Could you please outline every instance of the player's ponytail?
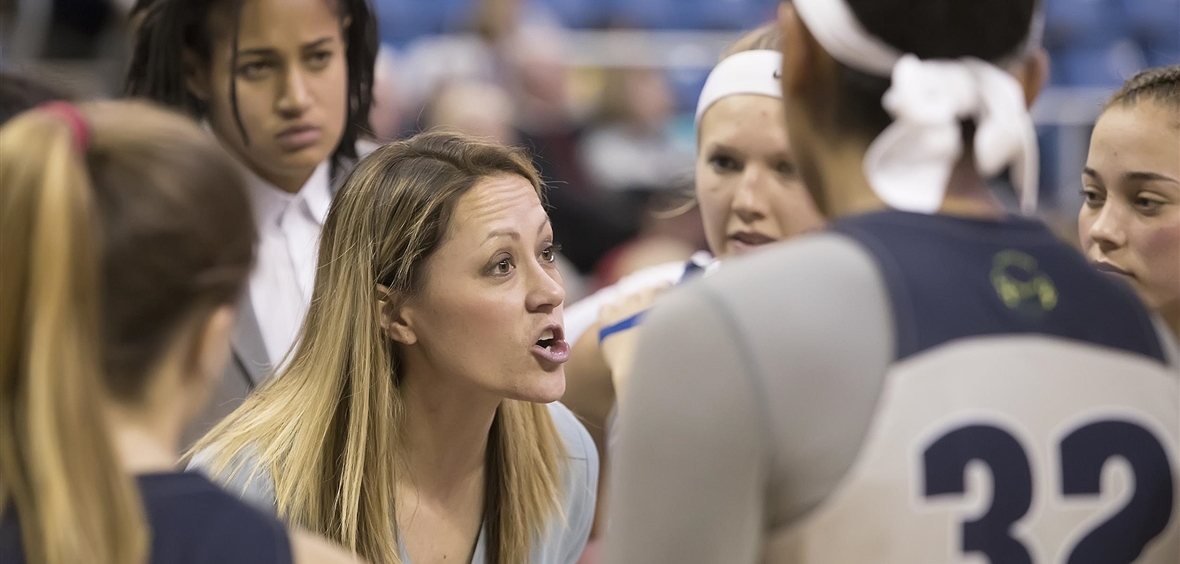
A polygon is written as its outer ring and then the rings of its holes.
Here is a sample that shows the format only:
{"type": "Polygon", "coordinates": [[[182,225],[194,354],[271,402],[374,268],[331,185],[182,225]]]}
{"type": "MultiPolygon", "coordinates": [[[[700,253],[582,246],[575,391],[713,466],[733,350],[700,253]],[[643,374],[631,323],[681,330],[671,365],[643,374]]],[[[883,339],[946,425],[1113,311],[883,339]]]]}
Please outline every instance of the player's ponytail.
{"type": "Polygon", "coordinates": [[[144,562],[148,543],[140,499],[129,477],[121,469],[104,420],[99,340],[101,240],[86,153],[88,132],[82,117],[73,107],[61,106],[37,110],[17,118],[0,131],[0,281],[0,505],[19,517],[26,561],[50,564],[119,564],[144,562]]]}

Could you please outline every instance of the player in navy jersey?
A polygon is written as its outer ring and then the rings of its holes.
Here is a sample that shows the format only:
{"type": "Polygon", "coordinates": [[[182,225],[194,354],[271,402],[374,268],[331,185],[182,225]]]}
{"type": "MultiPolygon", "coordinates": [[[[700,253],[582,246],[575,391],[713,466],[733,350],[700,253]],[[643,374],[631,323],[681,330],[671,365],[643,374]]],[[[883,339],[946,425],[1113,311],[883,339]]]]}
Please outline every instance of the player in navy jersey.
{"type": "Polygon", "coordinates": [[[1026,108],[1044,80],[1045,60],[1039,49],[1040,6],[1033,0],[797,0],[779,9],[785,37],[783,93],[792,144],[806,183],[824,213],[835,220],[828,232],[787,243],[673,291],[645,319],[627,399],[621,407],[606,553],[610,562],[926,563],[971,561],[999,564],[1128,562],[1174,564],[1180,551],[1180,510],[1176,485],[1180,458],[1180,396],[1175,345],[1126,285],[1092,269],[1037,220],[1010,216],[989,191],[985,179],[1010,168],[1027,212],[1035,208],[1035,134],[1026,108]]]}
{"type": "Polygon", "coordinates": [[[58,102],[22,114],[0,130],[0,298],[0,563],[182,564],[263,564],[355,562],[343,550],[304,533],[289,533],[281,523],[244,505],[198,475],[176,470],[181,430],[202,408],[227,361],[236,298],[244,287],[254,255],[256,238],[243,183],[230,159],[195,123],[143,103],[94,103],[78,107],[58,102]]]}

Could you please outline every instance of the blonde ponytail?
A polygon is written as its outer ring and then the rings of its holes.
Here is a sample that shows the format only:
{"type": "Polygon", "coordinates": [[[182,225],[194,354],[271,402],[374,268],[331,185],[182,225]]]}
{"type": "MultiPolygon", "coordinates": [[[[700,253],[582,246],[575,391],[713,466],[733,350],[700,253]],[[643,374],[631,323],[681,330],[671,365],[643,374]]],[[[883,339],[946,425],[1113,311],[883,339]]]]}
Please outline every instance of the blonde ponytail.
{"type": "Polygon", "coordinates": [[[0,507],[14,506],[20,520],[26,560],[45,564],[136,564],[145,561],[148,543],[141,502],[130,478],[122,471],[108,435],[102,411],[104,392],[99,345],[101,245],[89,175],[70,123],[61,117],[41,110],[18,118],[0,130],[0,290],[0,507]]]}

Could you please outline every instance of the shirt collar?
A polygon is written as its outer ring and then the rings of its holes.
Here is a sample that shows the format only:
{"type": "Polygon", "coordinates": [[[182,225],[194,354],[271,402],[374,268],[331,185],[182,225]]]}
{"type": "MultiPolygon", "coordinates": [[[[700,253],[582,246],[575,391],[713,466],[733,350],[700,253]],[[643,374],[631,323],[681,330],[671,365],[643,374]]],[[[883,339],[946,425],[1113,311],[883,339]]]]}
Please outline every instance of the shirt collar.
{"type": "Polygon", "coordinates": [[[323,161],[315,170],[301,190],[300,195],[304,197],[315,221],[321,226],[325,221],[332,200],[330,170],[330,161],[323,161]]]}
{"type": "Polygon", "coordinates": [[[332,199],[329,174],[330,166],[329,161],[324,161],[313,172],[298,193],[293,194],[285,191],[264,180],[245,166],[241,167],[246,178],[254,208],[255,219],[260,225],[277,225],[283,215],[290,206],[298,204],[299,200],[305,202],[312,219],[322,227],[332,199]]]}

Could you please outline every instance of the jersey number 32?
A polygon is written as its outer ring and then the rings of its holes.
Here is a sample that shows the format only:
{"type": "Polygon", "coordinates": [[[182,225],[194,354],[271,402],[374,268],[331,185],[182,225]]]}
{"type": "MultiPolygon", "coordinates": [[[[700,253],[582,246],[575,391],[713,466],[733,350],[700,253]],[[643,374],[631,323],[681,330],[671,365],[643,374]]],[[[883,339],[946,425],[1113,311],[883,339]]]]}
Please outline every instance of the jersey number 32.
{"type": "Polygon", "coordinates": [[[1173,513],[1175,477],[1161,439],[1143,426],[1127,419],[1090,420],[1067,431],[1059,443],[1050,447],[1057,450],[1050,471],[1056,478],[1053,484],[1035,484],[1029,453],[1012,432],[988,423],[964,424],[933,439],[921,454],[923,495],[928,499],[965,495],[968,465],[974,461],[985,465],[992,476],[993,492],[990,505],[979,517],[961,524],[961,551],[986,556],[992,564],[1034,564],[1034,558],[1028,546],[1013,529],[1029,512],[1034,500],[1034,488],[1050,487],[1065,500],[1079,496],[1100,495],[1103,470],[1109,461],[1120,459],[1130,467],[1132,492],[1128,500],[1118,511],[1101,522],[1070,535],[1071,541],[1059,549],[1054,561],[1069,564],[1119,564],[1135,562],[1151,540],[1165,530],[1173,513]]]}

